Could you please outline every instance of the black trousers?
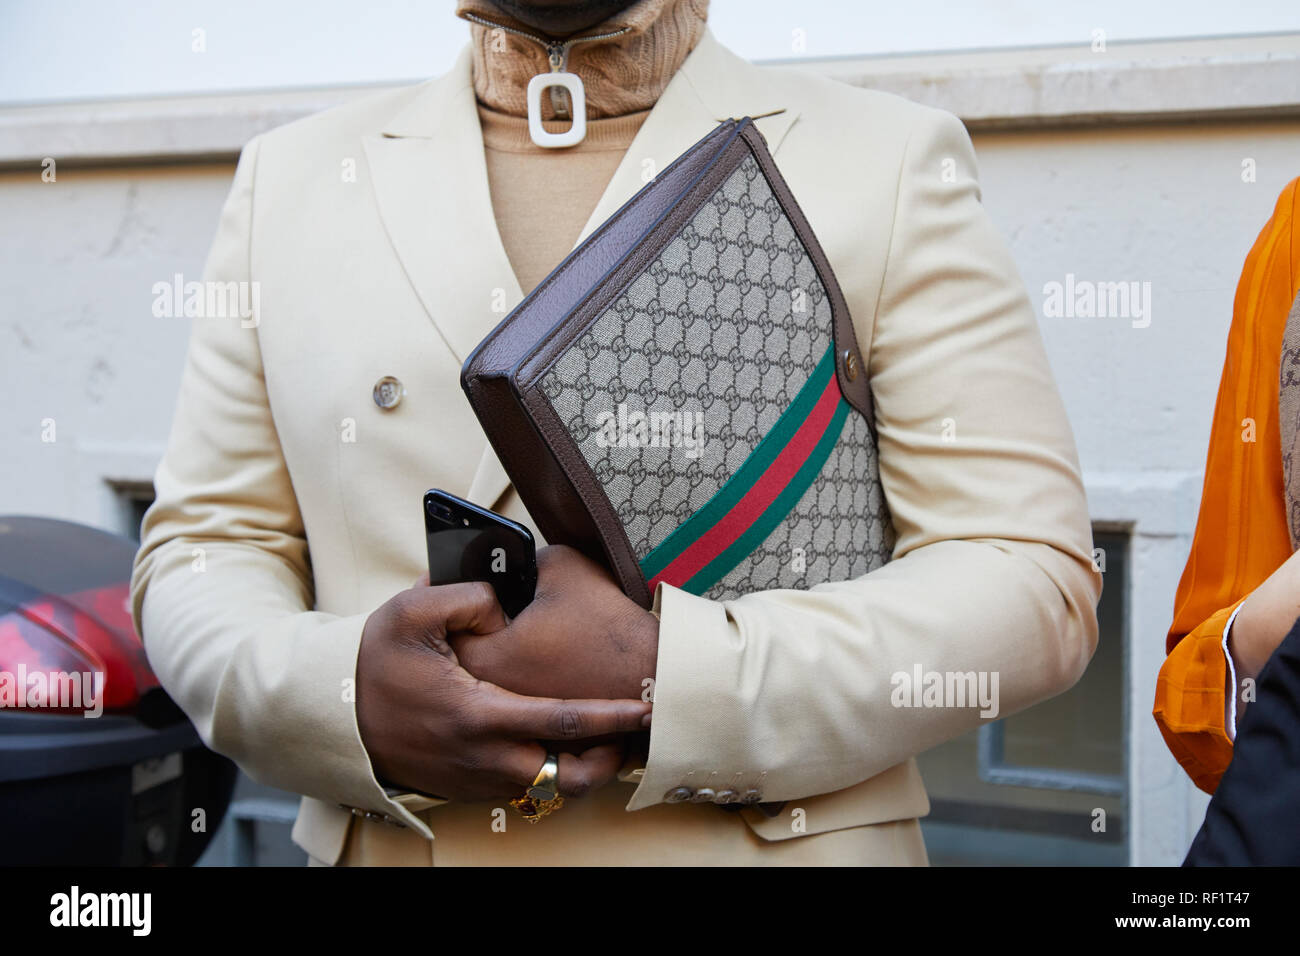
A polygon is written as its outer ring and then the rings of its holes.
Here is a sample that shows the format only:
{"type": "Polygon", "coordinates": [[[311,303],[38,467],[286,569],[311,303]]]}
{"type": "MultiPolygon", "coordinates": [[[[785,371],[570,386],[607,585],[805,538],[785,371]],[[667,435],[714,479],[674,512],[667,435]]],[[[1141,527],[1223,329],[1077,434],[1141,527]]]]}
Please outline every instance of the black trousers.
{"type": "Polygon", "coordinates": [[[1256,700],[1250,703],[1238,726],[1232,759],[1208,807],[1206,817],[1183,864],[1191,866],[1300,865],[1300,619],[1263,668],[1258,680],[1256,700]]]}

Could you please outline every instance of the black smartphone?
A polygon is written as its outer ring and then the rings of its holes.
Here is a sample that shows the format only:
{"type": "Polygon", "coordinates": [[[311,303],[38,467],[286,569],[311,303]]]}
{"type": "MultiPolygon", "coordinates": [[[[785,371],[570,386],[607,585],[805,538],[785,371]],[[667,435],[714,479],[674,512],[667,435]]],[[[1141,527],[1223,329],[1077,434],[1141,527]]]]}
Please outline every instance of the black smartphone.
{"type": "Polygon", "coordinates": [[[423,505],[431,586],[472,581],[485,581],[492,586],[505,613],[513,619],[533,600],[537,581],[535,541],[530,531],[521,524],[442,490],[433,489],[424,494],[423,505]]]}

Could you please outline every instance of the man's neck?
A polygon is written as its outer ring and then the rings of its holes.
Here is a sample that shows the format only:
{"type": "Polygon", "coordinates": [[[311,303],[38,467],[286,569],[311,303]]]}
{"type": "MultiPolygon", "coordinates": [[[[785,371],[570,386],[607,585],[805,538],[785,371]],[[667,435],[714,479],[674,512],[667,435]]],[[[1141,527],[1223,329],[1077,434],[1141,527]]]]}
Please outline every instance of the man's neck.
{"type": "MultiPolygon", "coordinates": [[[[651,108],[704,32],[708,0],[639,0],[627,8],[564,41],[565,68],[581,77],[586,91],[587,114],[590,119],[628,114],[651,108]],[[584,37],[600,37],[585,42],[584,37]]],[[[530,78],[553,69],[548,54],[558,46],[538,30],[503,13],[491,0],[458,0],[457,15],[470,20],[475,93],[480,103],[495,111],[517,116],[527,115],[525,92],[530,78]]],[[[543,98],[544,116],[552,117],[548,102],[543,98]]]]}

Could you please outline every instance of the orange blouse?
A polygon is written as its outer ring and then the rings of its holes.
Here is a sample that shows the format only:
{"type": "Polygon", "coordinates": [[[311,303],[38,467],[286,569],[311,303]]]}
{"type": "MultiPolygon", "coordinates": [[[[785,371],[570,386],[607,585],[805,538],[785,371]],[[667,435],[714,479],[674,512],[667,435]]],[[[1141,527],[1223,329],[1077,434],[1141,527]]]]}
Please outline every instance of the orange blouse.
{"type": "Polygon", "coordinates": [[[1214,413],[1200,507],[1192,548],[1176,594],[1174,620],[1167,636],[1167,657],[1159,673],[1153,714],[1169,748],[1199,788],[1213,793],[1233,754],[1225,725],[1227,664],[1222,646],[1224,628],[1236,607],[1292,554],[1287,521],[1278,418],[1280,356],[1286,323],[1300,283],[1300,243],[1296,236],[1300,182],[1297,178],[1284,189],[1269,221],[1250,250],[1237,288],[1225,360],[1214,413]]]}

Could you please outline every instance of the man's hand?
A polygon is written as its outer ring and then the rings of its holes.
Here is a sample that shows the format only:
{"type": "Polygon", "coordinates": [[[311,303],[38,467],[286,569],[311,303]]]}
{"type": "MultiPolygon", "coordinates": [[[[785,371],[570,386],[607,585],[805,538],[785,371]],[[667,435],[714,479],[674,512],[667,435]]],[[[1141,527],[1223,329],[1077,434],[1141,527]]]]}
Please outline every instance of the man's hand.
{"type": "Polygon", "coordinates": [[[543,696],[611,699],[643,697],[647,680],[655,677],[658,642],[658,620],[626,596],[604,569],[570,547],[550,546],[538,552],[538,585],[534,601],[503,630],[486,630],[452,636],[461,663],[471,674],[518,693],[543,696]]]}
{"type": "MultiPolygon", "coordinates": [[[[473,676],[462,667],[447,638],[453,633],[500,634],[506,620],[489,585],[472,583],[436,587],[420,586],[400,593],[372,613],[363,631],[357,669],[357,717],[361,736],[377,775],[388,783],[448,799],[471,801],[516,797],[535,779],[547,752],[537,740],[576,741],[639,730],[650,705],[635,699],[568,700],[520,696],[473,676]]],[[[613,779],[621,764],[624,750],[619,743],[603,743],[560,756],[558,779],[561,794],[578,796],[613,779]]]]}

